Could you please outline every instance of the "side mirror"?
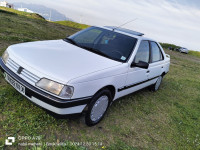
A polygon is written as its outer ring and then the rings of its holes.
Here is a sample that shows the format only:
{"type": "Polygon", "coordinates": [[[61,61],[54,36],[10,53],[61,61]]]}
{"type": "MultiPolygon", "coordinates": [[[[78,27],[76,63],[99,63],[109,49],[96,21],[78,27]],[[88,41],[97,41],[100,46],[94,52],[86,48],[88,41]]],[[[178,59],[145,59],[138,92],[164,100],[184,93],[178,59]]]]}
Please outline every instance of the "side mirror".
{"type": "Polygon", "coordinates": [[[137,63],[133,62],[131,65],[131,67],[137,67],[145,69],[148,69],[149,65],[150,64],[142,61],[140,61],[137,63]]]}

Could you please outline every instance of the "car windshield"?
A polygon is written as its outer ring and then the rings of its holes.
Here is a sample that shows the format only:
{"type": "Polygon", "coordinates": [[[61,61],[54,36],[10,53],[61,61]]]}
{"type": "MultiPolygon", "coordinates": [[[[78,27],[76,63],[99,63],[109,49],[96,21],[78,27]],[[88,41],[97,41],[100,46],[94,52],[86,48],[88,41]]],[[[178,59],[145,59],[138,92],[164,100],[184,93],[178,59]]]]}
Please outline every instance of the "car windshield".
{"type": "Polygon", "coordinates": [[[108,58],[118,61],[122,62],[126,62],[133,50],[136,44],[137,40],[136,38],[105,29],[104,29],[97,27],[90,27],[77,33],[65,39],[65,41],[70,42],[70,43],[90,51],[108,58]]]}

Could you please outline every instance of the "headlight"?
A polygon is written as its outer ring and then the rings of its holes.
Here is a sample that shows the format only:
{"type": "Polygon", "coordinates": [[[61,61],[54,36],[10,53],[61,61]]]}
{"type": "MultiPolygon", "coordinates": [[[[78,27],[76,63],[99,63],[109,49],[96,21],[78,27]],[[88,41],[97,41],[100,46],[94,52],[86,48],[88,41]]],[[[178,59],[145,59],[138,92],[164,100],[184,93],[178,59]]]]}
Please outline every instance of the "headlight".
{"type": "Polygon", "coordinates": [[[9,56],[8,52],[6,50],[2,56],[2,59],[5,64],[7,63],[9,56]]]}
{"type": "Polygon", "coordinates": [[[49,80],[49,79],[44,78],[42,79],[36,83],[36,87],[37,86],[47,91],[59,96],[63,98],[71,98],[73,94],[74,88],[70,86],[68,86],[58,83],[54,81],[49,80]]]}

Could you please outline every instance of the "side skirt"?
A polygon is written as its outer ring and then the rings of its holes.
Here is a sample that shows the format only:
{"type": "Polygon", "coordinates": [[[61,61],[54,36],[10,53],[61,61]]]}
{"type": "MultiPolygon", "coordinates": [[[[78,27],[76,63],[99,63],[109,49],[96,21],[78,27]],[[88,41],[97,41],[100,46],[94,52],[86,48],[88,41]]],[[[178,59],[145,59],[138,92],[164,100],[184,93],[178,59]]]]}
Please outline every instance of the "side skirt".
{"type": "Polygon", "coordinates": [[[118,89],[118,92],[120,92],[127,89],[134,87],[139,85],[150,81],[155,79],[159,77],[160,76],[156,76],[156,77],[150,79],[137,83],[129,85],[123,87],[118,89]]]}

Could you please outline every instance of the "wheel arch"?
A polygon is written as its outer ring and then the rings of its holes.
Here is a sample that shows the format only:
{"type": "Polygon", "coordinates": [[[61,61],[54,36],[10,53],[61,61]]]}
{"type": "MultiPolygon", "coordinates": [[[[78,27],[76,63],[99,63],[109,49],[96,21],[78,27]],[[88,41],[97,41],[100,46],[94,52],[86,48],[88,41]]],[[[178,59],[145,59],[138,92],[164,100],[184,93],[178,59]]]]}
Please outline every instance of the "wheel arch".
{"type": "MultiPolygon", "coordinates": [[[[112,101],[110,102],[112,102],[115,96],[116,92],[116,88],[112,85],[109,85],[105,86],[100,89],[93,95],[94,98],[94,95],[95,95],[99,92],[105,89],[108,89],[111,93],[112,97],[112,101]]],[[[86,112],[88,110],[88,106],[90,104],[87,104],[87,105],[84,109],[83,112],[86,112]]]]}
{"type": "Polygon", "coordinates": [[[160,75],[163,77],[167,74],[164,72],[160,75]]]}
{"type": "Polygon", "coordinates": [[[104,89],[108,89],[111,93],[112,97],[112,101],[115,96],[116,92],[116,88],[112,85],[108,85],[106,86],[105,86],[98,90],[94,95],[95,95],[100,91],[104,89]]]}

